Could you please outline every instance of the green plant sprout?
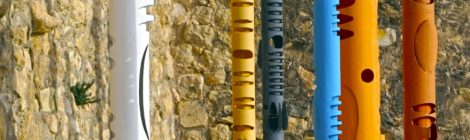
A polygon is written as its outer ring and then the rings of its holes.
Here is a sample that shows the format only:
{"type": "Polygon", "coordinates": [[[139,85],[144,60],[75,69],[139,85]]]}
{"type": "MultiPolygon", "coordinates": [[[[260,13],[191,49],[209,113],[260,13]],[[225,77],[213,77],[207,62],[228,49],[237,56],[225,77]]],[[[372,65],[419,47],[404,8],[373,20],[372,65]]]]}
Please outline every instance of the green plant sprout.
{"type": "Polygon", "coordinates": [[[94,81],[90,83],[77,83],[76,85],[71,87],[70,89],[72,92],[75,99],[75,101],[76,105],[81,106],[86,104],[93,103],[100,101],[100,99],[95,97],[89,97],[92,95],[88,94],[87,95],[87,91],[94,83],[94,81]]]}

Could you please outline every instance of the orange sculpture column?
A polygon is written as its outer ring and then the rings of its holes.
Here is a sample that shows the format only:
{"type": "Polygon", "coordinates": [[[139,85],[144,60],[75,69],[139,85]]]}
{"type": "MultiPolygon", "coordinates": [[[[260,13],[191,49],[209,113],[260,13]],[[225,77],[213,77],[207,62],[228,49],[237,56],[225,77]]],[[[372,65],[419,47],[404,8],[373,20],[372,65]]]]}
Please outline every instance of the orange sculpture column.
{"type": "Polygon", "coordinates": [[[339,19],[340,32],[339,33],[341,39],[340,43],[341,49],[341,78],[342,92],[340,98],[342,103],[339,108],[342,113],[339,118],[343,124],[338,128],[343,132],[338,138],[342,140],[378,140],[383,139],[380,130],[380,115],[379,111],[380,103],[380,81],[378,37],[378,13],[377,8],[378,4],[378,0],[341,0],[339,6],[337,7],[340,12],[339,19]]]}
{"type": "Polygon", "coordinates": [[[403,0],[403,65],[405,92],[404,95],[404,128],[405,140],[420,140],[437,139],[437,128],[435,122],[436,118],[435,107],[436,109],[435,96],[435,70],[437,58],[437,50],[438,46],[437,37],[437,30],[435,25],[434,10],[434,0],[403,0]]]}

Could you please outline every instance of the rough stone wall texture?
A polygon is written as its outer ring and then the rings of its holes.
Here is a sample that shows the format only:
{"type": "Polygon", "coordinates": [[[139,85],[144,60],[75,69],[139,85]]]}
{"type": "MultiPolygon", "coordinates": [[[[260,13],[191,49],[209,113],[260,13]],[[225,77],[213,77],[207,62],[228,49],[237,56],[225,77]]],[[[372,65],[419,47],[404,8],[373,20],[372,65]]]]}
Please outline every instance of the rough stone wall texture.
{"type": "Polygon", "coordinates": [[[108,23],[107,19],[108,9],[108,0],[0,0],[0,139],[4,140],[61,139],[110,139],[111,135],[109,124],[111,114],[109,104],[109,73],[111,67],[108,49],[108,23]],[[99,102],[80,106],[75,105],[70,88],[78,83],[95,81],[88,93],[101,99],[99,102]]]}
{"type": "MultiPolygon", "coordinates": [[[[152,139],[230,139],[232,126],[231,110],[230,71],[231,67],[230,40],[230,0],[159,0],[152,11],[156,16],[156,22],[152,24],[151,90],[152,98],[152,139]]],[[[470,53],[470,39],[470,3],[465,0],[438,0],[436,9],[437,23],[439,34],[439,57],[437,71],[438,123],[441,139],[470,139],[470,63],[469,59],[470,53]]],[[[312,35],[311,0],[285,0],[285,22],[286,79],[285,96],[288,103],[289,115],[289,127],[286,135],[286,139],[308,139],[313,136],[312,127],[311,99],[317,86],[311,82],[315,80],[312,62],[312,35]]],[[[401,54],[401,1],[391,0],[379,0],[380,29],[381,97],[382,132],[390,139],[402,139],[403,124],[402,109],[402,96],[403,92],[401,54]]],[[[257,138],[262,138],[261,87],[259,73],[257,73],[257,138]]],[[[260,33],[259,0],[257,0],[257,17],[256,22],[258,40],[260,33]]]]}
{"type": "MultiPolygon", "coordinates": [[[[111,65],[108,49],[110,45],[108,41],[107,0],[1,0],[0,6],[0,139],[110,139],[109,123],[111,116],[109,102],[109,72],[111,65]],[[95,81],[90,91],[91,95],[101,98],[99,102],[77,107],[69,88],[76,83],[95,81]]],[[[151,62],[152,120],[152,139],[231,139],[231,115],[230,66],[230,0],[159,0],[152,11],[156,16],[157,21],[151,24],[152,36],[151,62]]],[[[470,60],[470,39],[470,3],[465,0],[441,0],[436,2],[437,23],[439,34],[439,56],[437,72],[438,114],[438,123],[441,139],[470,139],[470,60]]],[[[313,136],[312,127],[311,99],[317,86],[311,82],[315,80],[312,62],[312,35],[311,0],[285,0],[286,75],[286,98],[289,110],[289,127],[286,135],[286,139],[307,139],[313,136]]],[[[401,1],[379,0],[380,30],[381,94],[382,131],[391,139],[402,139],[402,96],[403,90],[401,70],[401,1]]],[[[257,105],[257,138],[262,138],[262,122],[261,103],[257,105]]],[[[258,73],[257,78],[257,103],[262,101],[260,78],[258,73]]],[[[259,7],[257,7],[257,39],[260,32],[259,7]]]]}

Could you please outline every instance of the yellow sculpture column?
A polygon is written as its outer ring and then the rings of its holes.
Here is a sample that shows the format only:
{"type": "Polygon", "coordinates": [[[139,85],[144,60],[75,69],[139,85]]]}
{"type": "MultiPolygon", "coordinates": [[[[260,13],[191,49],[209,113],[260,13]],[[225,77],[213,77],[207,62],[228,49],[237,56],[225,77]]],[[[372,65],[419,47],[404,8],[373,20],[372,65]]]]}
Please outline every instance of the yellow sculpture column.
{"type": "Polygon", "coordinates": [[[341,48],[341,77],[342,93],[340,99],[342,103],[339,108],[342,113],[339,118],[343,124],[338,128],[343,132],[338,139],[345,140],[378,140],[383,139],[380,130],[380,114],[379,110],[380,104],[380,87],[379,52],[377,36],[378,32],[378,13],[377,8],[378,4],[378,0],[341,0],[339,6],[337,7],[340,12],[339,19],[340,32],[339,33],[341,40],[340,44],[341,48]]]}
{"type": "Polygon", "coordinates": [[[232,16],[232,30],[231,28],[232,36],[232,102],[234,126],[233,129],[233,140],[256,140],[255,131],[255,74],[254,76],[255,69],[254,52],[255,48],[254,31],[254,0],[231,0],[232,16]]]}

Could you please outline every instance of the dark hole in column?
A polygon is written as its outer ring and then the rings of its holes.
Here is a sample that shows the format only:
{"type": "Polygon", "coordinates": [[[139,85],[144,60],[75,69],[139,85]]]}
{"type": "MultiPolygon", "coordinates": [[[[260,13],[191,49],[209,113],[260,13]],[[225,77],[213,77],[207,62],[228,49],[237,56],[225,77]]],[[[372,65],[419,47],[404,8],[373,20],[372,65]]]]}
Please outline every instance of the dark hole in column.
{"type": "Polygon", "coordinates": [[[435,0],[413,0],[419,3],[426,4],[433,4],[435,0]]]}
{"type": "Polygon", "coordinates": [[[340,5],[336,7],[339,9],[351,6],[352,5],[355,3],[355,0],[340,0],[340,5]]]}
{"type": "Polygon", "coordinates": [[[354,32],[349,30],[340,29],[339,33],[338,31],[338,35],[339,35],[341,40],[349,38],[353,36],[354,36],[354,32]]]}
{"type": "Polygon", "coordinates": [[[362,81],[367,82],[365,83],[369,83],[373,81],[374,79],[374,73],[373,71],[369,69],[366,69],[362,71],[361,76],[362,81]]]}
{"type": "Polygon", "coordinates": [[[419,117],[421,118],[417,118],[412,120],[413,122],[412,124],[416,126],[427,128],[431,128],[432,126],[435,122],[435,118],[429,117],[419,117]]]}
{"type": "Polygon", "coordinates": [[[268,44],[269,46],[279,49],[283,47],[283,37],[278,35],[273,37],[269,40],[268,44]]]}
{"type": "Polygon", "coordinates": [[[269,119],[268,117],[270,129],[273,130],[273,131],[278,129],[279,123],[278,125],[279,121],[279,115],[277,107],[275,103],[273,102],[271,102],[269,109],[268,115],[269,119]]]}
{"type": "Polygon", "coordinates": [[[341,24],[349,22],[353,20],[353,17],[348,15],[340,14],[338,16],[339,21],[340,20],[339,24],[341,24]]]}
{"type": "Polygon", "coordinates": [[[251,51],[247,50],[235,50],[234,52],[233,50],[233,55],[235,58],[244,59],[248,59],[253,57],[253,53],[251,51]]]}
{"type": "Polygon", "coordinates": [[[244,33],[248,32],[252,32],[255,31],[251,28],[242,27],[240,28],[234,28],[233,30],[236,32],[246,32],[244,33]]]}
{"type": "Polygon", "coordinates": [[[427,114],[435,113],[435,104],[431,104],[430,103],[426,104],[422,104],[411,107],[413,108],[413,111],[417,112],[421,112],[423,111],[420,111],[420,108],[427,107],[431,108],[430,109],[430,111],[428,112],[424,112],[422,113],[429,113],[427,114]]]}
{"type": "Polygon", "coordinates": [[[254,130],[254,127],[249,125],[234,125],[234,130],[237,131],[243,131],[250,130],[254,130]]]}
{"type": "Polygon", "coordinates": [[[232,3],[232,6],[237,7],[247,7],[255,5],[254,4],[250,2],[236,2],[232,3]]]}

